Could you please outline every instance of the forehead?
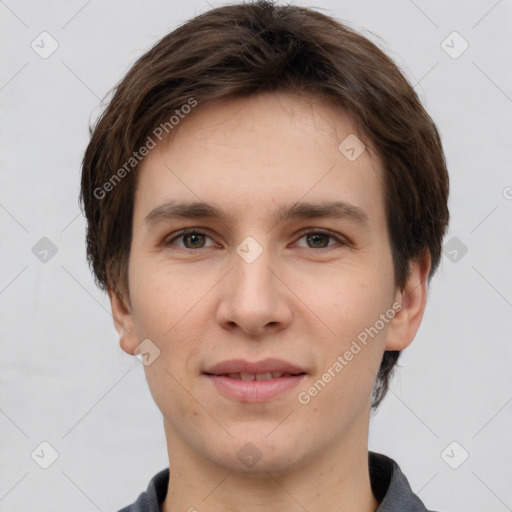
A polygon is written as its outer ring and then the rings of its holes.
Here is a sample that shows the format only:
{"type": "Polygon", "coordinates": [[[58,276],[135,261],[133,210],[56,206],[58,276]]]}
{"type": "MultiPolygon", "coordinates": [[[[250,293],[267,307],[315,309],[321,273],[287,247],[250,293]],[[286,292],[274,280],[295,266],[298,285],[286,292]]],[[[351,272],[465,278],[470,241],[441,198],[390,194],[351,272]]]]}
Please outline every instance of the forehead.
{"type": "Polygon", "coordinates": [[[377,216],[383,214],[383,198],[382,173],[379,161],[368,145],[364,145],[347,115],[312,96],[299,96],[281,92],[260,94],[252,97],[224,100],[214,103],[199,105],[175,127],[171,138],[160,144],[147,155],[140,165],[135,205],[136,215],[144,217],[157,206],[165,202],[185,199],[190,202],[205,202],[220,205],[235,218],[248,215],[258,218],[275,211],[283,211],[284,206],[304,199],[309,203],[341,201],[377,216]]]}

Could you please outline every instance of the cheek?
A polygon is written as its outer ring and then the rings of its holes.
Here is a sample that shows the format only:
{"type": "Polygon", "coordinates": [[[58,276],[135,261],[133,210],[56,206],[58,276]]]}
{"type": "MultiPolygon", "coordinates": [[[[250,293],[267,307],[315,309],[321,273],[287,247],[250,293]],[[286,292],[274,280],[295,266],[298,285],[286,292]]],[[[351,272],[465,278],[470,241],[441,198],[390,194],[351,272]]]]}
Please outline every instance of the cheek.
{"type": "Polygon", "coordinates": [[[193,366],[198,354],[201,340],[205,338],[205,320],[214,313],[204,311],[209,299],[204,294],[214,286],[210,281],[191,278],[189,273],[168,270],[157,262],[147,262],[143,272],[138,273],[134,270],[131,277],[134,288],[132,303],[134,312],[135,326],[139,339],[148,338],[154,342],[160,351],[160,356],[154,364],[145,368],[148,382],[153,389],[170,388],[179,393],[179,385],[170,377],[169,372],[180,382],[184,382],[198,369],[193,366]]]}
{"type": "Polygon", "coordinates": [[[147,383],[155,402],[162,411],[169,409],[173,410],[173,416],[192,424],[200,414],[195,405],[190,403],[190,398],[183,386],[188,388],[191,375],[196,369],[187,364],[197,352],[199,344],[193,342],[200,339],[200,326],[197,322],[197,313],[200,309],[200,299],[204,294],[200,289],[187,283],[183,276],[174,271],[171,277],[156,264],[147,264],[142,273],[133,272],[131,277],[134,288],[133,305],[136,330],[140,339],[148,338],[154,342],[160,351],[159,356],[151,365],[144,367],[147,383]]]}
{"type": "Polygon", "coordinates": [[[382,358],[388,326],[394,312],[390,300],[392,288],[389,277],[367,267],[365,271],[340,274],[337,281],[330,280],[328,292],[323,294],[318,293],[309,295],[311,302],[307,302],[313,312],[317,314],[329,328],[328,334],[318,338],[319,374],[318,390],[323,390],[324,383],[329,389],[317,402],[318,406],[332,407],[332,403],[337,403],[342,408],[359,407],[363,396],[369,397],[382,358]]]}
{"type": "Polygon", "coordinates": [[[319,273],[314,276],[302,277],[300,286],[297,290],[297,295],[304,301],[305,305],[303,312],[309,318],[316,316],[326,328],[327,337],[343,344],[355,338],[367,328],[373,325],[391,306],[390,299],[392,295],[392,280],[387,276],[382,274],[376,267],[368,265],[360,268],[356,267],[329,269],[323,274],[319,273]]]}
{"type": "Polygon", "coordinates": [[[137,330],[147,337],[153,337],[157,339],[164,339],[171,336],[177,325],[182,322],[186,323],[188,314],[193,313],[194,305],[197,305],[204,292],[200,283],[193,283],[188,273],[177,271],[173,268],[166,268],[165,262],[146,260],[133,261],[130,285],[134,290],[132,302],[136,317],[137,330]]]}

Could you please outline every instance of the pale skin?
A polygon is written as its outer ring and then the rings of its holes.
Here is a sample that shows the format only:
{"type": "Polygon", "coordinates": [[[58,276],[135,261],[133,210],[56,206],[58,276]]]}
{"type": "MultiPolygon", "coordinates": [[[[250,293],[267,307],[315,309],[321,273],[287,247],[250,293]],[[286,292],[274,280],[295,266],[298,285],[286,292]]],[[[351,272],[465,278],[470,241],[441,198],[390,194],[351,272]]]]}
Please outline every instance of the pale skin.
{"type": "Polygon", "coordinates": [[[141,341],[148,338],[160,349],[160,356],[145,369],[150,392],[163,415],[170,467],[169,491],[162,508],[164,512],[195,510],[209,512],[243,511],[297,512],[338,511],[374,512],[379,504],[371,492],[368,468],[368,428],[372,388],[384,350],[402,350],[412,342],[421,322],[427,298],[428,255],[411,262],[411,273],[404,290],[396,290],[384,205],[381,163],[369,148],[351,163],[337,147],[355,129],[345,115],[316,99],[281,92],[199,106],[178,127],[172,140],[153,149],[141,164],[135,196],[132,238],[128,271],[129,298],[109,293],[122,349],[133,355],[141,341]],[[308,374],[298,387],[264,403],[244,403],[221,395],[202,373],[208,366],[233,357],[257,362],[268,357],[278,357],[306,369],[308,374]],[[296,397],[318,380],[364,329],[372,325],[398,301],[403,309],[305,406],[296,397]],[[367,223],[356,217],[275,219],[276,208],[306,201],[312,203],[342,201],[363,212],[367,223]],[[153,210],[169,200],[209,202],[224,209],[231,216],[223,220],[212,218],[164,218],[151,224],[144,219],[153,210]],[[250,264],[235,251],[249,235],[262,247],[262,253],[250,264]],[[261,459],[251,468],[242,463],[236,453],[249,442],[261,452],[261,459]],[[196,227],[198,234],[178,237],[179,230],[196,227]],[[301,232],[312,227],[313,237],[301,232]]]}

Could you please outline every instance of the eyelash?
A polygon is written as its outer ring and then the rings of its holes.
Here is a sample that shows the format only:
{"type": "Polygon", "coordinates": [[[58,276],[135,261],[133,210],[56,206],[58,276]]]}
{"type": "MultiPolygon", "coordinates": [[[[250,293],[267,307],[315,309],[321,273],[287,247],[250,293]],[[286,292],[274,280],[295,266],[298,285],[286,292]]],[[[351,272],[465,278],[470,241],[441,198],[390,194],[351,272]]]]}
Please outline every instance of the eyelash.
{"type": "MultiPolygon", "coordinates": [[[[326,236],[337,241],[340,246],[346,246],[350,244],[345,238],[328,231],[313,228],[309,228],[301,231],[299,239],[311,234],[318,234],[326,236]]],[[[174,245],[174,241],[187,235],[194,234],[205,236],[211,239],[211,237],[205,232],[195,228],[189,228],[181,231],[170,239],[166,239],[164,243],[165,246],[174,245]]],[[[327,249],[331,249],[336,247],[336,245],[328,246],[321,248],[300,247],[303,249],[309,249],[313,251],[324,251],[327,249]]],[[[186,247],[182,247],[177,245],[177,247],[186,251],[198,251],[202,249],[206,249],[209,247],[203,247],[196,249],[191,249],[186,247]]]]}

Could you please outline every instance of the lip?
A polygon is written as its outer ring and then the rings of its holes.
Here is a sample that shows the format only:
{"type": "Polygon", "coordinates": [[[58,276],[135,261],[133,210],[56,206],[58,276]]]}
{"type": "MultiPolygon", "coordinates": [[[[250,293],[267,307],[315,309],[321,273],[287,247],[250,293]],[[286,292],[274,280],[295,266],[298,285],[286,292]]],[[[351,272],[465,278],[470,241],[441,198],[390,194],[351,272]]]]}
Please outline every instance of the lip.
{"type": "Polygon", "coordinates": [[[271,358],[256,362],[250,362],[240,359],[224,361],[213,366],[203,373],[221,394],[231,399],[242,402],[265,402],[277,397],[296,387],[307,375],[306,371],[298,366],[280,359],[271,358]],[[239,373],[259,374],[274,372],[300,374],[283,376],[266,380],[241,380],[230,377],[226,374],[239,373]]]}
{"type": "Polygon", "coordinates": [[[218,363],[204,371],[204,373],[217,375],[235,373],[247,373],[254,374],[274,372],[290,373],[294,374],[307,373],[306,370],[281,359],[272,358],[268,358],[257,362],[251,362],[241,359],[236,359],[228,360],[218,363]]]}
{"type": "Polygon", "coordinates": [[[259,381],[255,380],[251,381],[238,380],[227,376],[205,375],[209,381],[213,383],[217,390],[225,396],[240,402],[263,402],[268,401],[281,395],[297,386],[307,375],[303,374],[294,376],[285,376],[259,381]]]}

